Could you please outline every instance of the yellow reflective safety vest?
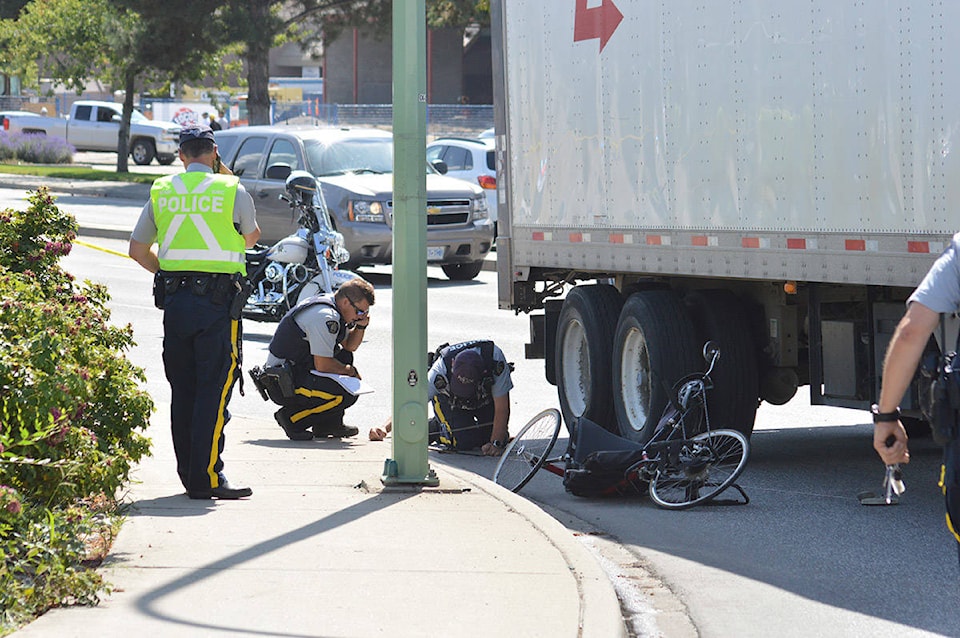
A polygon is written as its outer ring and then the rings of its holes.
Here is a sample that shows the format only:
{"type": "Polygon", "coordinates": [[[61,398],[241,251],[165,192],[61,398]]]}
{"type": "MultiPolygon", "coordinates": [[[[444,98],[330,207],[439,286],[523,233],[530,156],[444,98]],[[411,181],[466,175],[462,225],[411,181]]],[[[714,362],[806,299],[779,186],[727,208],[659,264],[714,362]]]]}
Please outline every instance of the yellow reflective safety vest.
{"type": "Polygon", "coordinates": [[[233,209],[239,180],[236,176],[190,171],[181,174],[159,178],[151,187],[151,201],[158,232],[158,253],[160,268],[165,271],[183,271],[245,274],[245,238],[234,228],[233,209]]]}

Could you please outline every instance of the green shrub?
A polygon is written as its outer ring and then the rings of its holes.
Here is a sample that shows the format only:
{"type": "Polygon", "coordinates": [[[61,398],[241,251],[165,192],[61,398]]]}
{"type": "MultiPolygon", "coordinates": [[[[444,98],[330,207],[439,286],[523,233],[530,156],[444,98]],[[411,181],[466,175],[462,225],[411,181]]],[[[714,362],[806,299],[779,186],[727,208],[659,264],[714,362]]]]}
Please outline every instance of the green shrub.
{"type": "Polygon", "coordinates": [[[95,602],[103,584],[98,575],[80,565],[89,550],[86,543],[112,527],[117,508],[115,495],[128,479],[132,465],[149,452],[149,440],[139,432],[145,429],[154,404],[140,386],[145,374],[122,355],[133,345],[132,328],[109,325],[108,294],[103,286],[77,282],[58,266],[61,257],[69,253],[76,230],[76,220],[60,211],[44,187],[29,196],[29,207],[25,212],[0,211],[0,512],[0,632],[54,605],[95,602]]]}

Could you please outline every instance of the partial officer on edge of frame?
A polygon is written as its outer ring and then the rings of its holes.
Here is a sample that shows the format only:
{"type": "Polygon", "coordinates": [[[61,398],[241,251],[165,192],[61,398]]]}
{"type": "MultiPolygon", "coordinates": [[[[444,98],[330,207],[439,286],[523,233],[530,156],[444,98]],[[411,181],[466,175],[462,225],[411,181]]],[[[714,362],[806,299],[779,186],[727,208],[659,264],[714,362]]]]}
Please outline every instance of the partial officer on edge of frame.
{"type": "MultiPolygon", "coordinates": [[[[940,314],[956,312],[960,306],[960,232],[953,237],[948,249],[940,256],[908,299],[906,313],[899,323],[888,346],[883,367],[882,384],[878,403],[872,407],[874,426],[874,448],[886,465],[909,463],[908,435],[901,421],[899,404],[913,378],[930,337],[940,321],[940,314]]],[[[945,443],[940,483],[945,499],[947,526],[956,541],[960,559],[960,438],[945,443]]],[[[946,351],[949,346],[945,343],[940,345],[946,351]]]]}

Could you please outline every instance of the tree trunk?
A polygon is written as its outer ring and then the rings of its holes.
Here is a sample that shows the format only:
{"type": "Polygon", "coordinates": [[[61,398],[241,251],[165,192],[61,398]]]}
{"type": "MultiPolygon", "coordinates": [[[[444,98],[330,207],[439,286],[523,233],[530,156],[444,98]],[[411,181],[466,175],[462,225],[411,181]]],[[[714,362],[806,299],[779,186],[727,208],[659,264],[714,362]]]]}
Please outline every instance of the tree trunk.
{"type": "Polygon", "coordinates": [[[118,137],[117,160],[117,173],[128,173],[129,143],[130,124],[133,108],[133,103],[135,87],[136,72],[132,69],[128,68],[124,74],[124,81],[125,97],[123,105],[122,117],[118,137]]]}
{"type": "MultiPolygon", "coordinates": [[[[256,36],[247,41],[247,53],[246,62],[247,66],[248,92],[247,100],[248,120],[250,125],[260,125],[271,124],[270,115],[270,100],[268,88],[269,78],[269,53],[273,35],[272,31],[266,30],[257,32],[256,36]]],[[[254,24],[267,24],[269,20],[270,1],[256,1],[250,3],[251,17],[254,24]]]]}

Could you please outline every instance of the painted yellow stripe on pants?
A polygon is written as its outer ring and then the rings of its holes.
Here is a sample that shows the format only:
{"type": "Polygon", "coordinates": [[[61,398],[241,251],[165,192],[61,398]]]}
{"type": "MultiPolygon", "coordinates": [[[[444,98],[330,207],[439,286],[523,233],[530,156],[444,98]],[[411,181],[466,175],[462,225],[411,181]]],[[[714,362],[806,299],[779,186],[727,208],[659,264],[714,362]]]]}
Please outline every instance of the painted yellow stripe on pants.
{"type": "Polygon", "coordinates": [[[330,410],[340,405],[343,400],[343,396],[332,394],[318,390],[313,390],[303,387],[295,388],[295,394],[310,398],[320,398],[326,400],[326,402],[318,406],[297,412],[291,416],[291,422],[295,423],[309,416],[322,413],[330,410]]]}
{"type": "Polygon", "coordinates": [[[207,470],[210,481],[211,487],[219,487],[219,478],[214,469],[219,453],[218,443],[220,439],[224,425],[224,416],[228,394],[233,385],[239,357],[238,343],[239,339],[239,320],[231,320],[231,362],[222,391],[218,408],[217,419],[211,445],[209,461],[207,470]]]}
{"type": "Polygon", "coordinates": [[[445,445],[456,446],[456,439],[452,432],[452,428],[449,424],[444,414],[438,397],[435,397],[433,402],[435,417],[436,415],[442,427],[442,430],[439,436],[439,442],[445,445]]]}
{"type": "MultiPolygon", "coordinates": [[[[960,533],[954,525],[950,515],[949,507],[948,507],[945,515],[947,528],[953,535],[958,542],[960,542],[960,533]]],[[[938,485],[941,489],[945,497],[945,504],[949,506],[949,502],[946,498],[945,465],[942,465],[938,485]]]]}

